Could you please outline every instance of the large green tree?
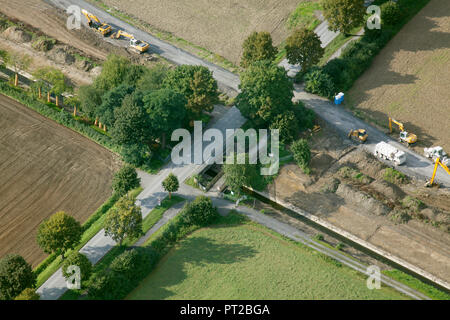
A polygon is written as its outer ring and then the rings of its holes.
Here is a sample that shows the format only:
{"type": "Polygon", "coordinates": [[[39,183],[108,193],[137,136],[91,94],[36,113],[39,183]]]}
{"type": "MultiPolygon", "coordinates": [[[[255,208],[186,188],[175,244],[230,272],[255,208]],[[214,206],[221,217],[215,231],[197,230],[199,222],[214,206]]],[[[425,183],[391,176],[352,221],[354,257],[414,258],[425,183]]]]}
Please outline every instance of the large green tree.
{"type": "Polygon", "coordinates": [[[191,119],[197,118],[204,111],[209,112],[213,110],[214,105],[218,100],[218,90],[217,83],[209,69],[203,66],[181,65],[170,71],[168,73],[163,83],[165,88],[172,89],[184,95],[187,100],[187,108],[191,119]]]}
{"type": "Polygon", "coordinates": [[[152,91],[157,90],[162,88],[163,81],[166,77],[169,70],[168,66],[164,64],[158,64],[151,68],[146,68],[143,74],[137,83],[137,89],[144,91],[152,91]]]}
{"type": "Polygon", "coordinates": [[[315,32],[306,28],[301,28],[296,30],[286,39],[286,43],[285,47],[286,51],[286,56],[290,64],[299,64],[302,72],[304,72],[314,65],[318,63],[321,57],[323,56],[324,50],[321,46],[321,42],[320,39],[315,32]]]}
{"type": "Polygon", "coordinates": [[[150,93],[143,98],[144,104],[149,116],[152,130],[152,136],[159,137],[163,148],[165,148],[167,135],[171,134],[173,130],[182,127],[186,114],[186,105],[187,101],[183,95],[170,89],[161,89],[150,93]]]}
{"type": "Polygon", "coordinates": [[[115,122],[110,132],[113,138],[117,143],[122,145],[145,144],[149,144],[151,141],[151,123],[143,104],[142,98],[138,92],[135,92],[134,94],[126,96],[123,101],[122,106],[114,110],[115,122]]]}
{"type": "Polygon", "coordinates": [[[112,237],[112,239],[122,245],[123,240],[127,237],[132,238],[137,238],[142,235],[142,217],[141,208],[135,205],[135,198],[126,195],[120,199],[111,210],[109,210],[104,223],[105,234],[112,237]]]}
{"type": "Polygon", "coordinates": [[[24,258],[16,254],[8,254],[0,260],[0,300],[9,300],[13,299],[22,292],[26,288],[34,287],[36,282],[36,277],[32,270],[31,266],[24,260],[24,258]]]}
{"type": "Polygon", "coordinates": [[[229,155],[227,160],[224,164],[223,167],[225,179],[226,184],[234,194],[238,196],[242,195],[242,186],[248,186],[258,188],[260,182],[262,178],[260,174],[259,165],[257,164],[250,164],[248,154],[245,154],[245,163],[241,164],[237,163],[238,156],[234,153],[229,155]],[[231,162],[229,158],[233,159],[231,162]]]}
{"type": "Polygon", "coordinates": [[[129,73],[131,64],[127,58],[111,54],[103,64],[101,73],[94,81],[94,87],[104,92],[123,83],[129,77],[129,73]]]}
{"type": "Polygon", "coordinates": [[[267,61],[258,61],[253,64],[241,74],[241,82],[240,87],[241,91],[236,99],[236,105],[244,116],[257,121],[261,124],[268,124],[273,118],[291,108],[293,95],[293,85],[287,76],[284,68],[275,65],[267,61]]]}
{"type": "Polygon", "coordinates": [[[37,244],[47,253],[56,253],[61,255],[62,259],[64,259],[64,254],[67,250],[72,249],[79,243],[82,233],[82,228],[80,223],[71,216],[62,211],[61,211],[54,214],[49,218],[43,221],[39,227],[37,237],[37,244]]]}
{"type": "Polygon", "coordinates": [[[284,113],[280,114],[275,117],[270,125],[270,129],[279,129],[279,137],[282,142],[287,144],[294,140],[300,131],[300,127],[299,122],[293,110],[289,110],[284,113]]]}
{"type": "Polygon", "coordinates": [[[112,127],[115,121],[114,110],[122,105],[123,99],[128,95],[134,92],[134,87],[126,84],[122,84],[118,86],[111,89],[102,96],[102,101],[101,105],[97,107],[96,114],[101,122],[102,123],[112,127]]]}
{"type": "Polygon", "coordinates": [[[112,185],[113,191],[121,195],[125,195],[129,191],[140,186],[140,179],[137,174],[136,170],[133,166],[125,164],[119,171],[115,173],[113,178],[112,185]]]}
{"type": "Polygon", "coordinates": [[[84,283],[88,280],[92,272],[92,264],[87,257],[83,254],[77,251],[71,253],[68,258],[64,262],[62,268],[63,276],[68,280],[72,275],[68,269],[72,265],[80,268],[80,272],[81,282],[84,283]]]}
{"type": "Polygon", "coordinates": [[[59,105],[59,101],[58,96],[62,94],[62,93],[70,88],[66,83],[67,81],[65,75],[58,69],[51,67],[43,67],[36,70],[33,74],[34,78],[44,81],[50,85],[48,88],[49,92],[55,94],[57,98],[56,105],[59,105]]]}
{"type": "Polygon", "coordinates": [[[246,68],[256,61],[260,61],[265,60],[272,61],[275,59],[278,49],[272,45],[272,38],[269,32],[254,32],[243,42],[243,52],[241,62],[242,67],[246,68]]]}
{"type": "Polygon", "coordinates": [[[330,30],[335,31],[339,31],[345,34],[349,34],[351,30],[357,27],[362,25],[364,22],[365,13],[366,9],[364,5],[364,0],[322,0],[323,14],[327,21],[328,21],[330,30]]]}
{"type": "Polygon", "coordinates": [[[177,191],[179,187],[179,182],[177,176],[172,173],[170,173],[167,177],[162,183],[162,185],[165,191],[169,192],[169,198],[171,198],[172,193],[177,191]]]}
{"type": "Polygon", "coordinates": [[[102,90],[97,89],[93,86],[81,86],[78,91],[78,96],[80,103],[80,108],[83,113],[90,118],[95,118],[97,114],[99,106],[102,104],[102,90]]]}

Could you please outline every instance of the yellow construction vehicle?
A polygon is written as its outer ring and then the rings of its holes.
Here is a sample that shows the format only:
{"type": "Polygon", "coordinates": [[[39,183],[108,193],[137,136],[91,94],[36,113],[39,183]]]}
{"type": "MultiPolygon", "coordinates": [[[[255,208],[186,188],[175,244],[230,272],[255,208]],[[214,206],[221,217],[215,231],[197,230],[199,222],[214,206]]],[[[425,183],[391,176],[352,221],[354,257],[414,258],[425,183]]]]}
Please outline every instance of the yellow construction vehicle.
{"type": "Polygon", "coordinates": [[[129,46],[133,51],[140,54],[145,52],[149,49],[149,44],[143,41],[137,39],[132,35],[122,30],[120,30],[116,33],[115,38],[118,39],[122,36],[130,39],[129,46]]]}
{"type": "Polygon", "coordinates": [[[390,117],[389,118],[389,130],[391,134],[392,132],[392,123],[398,125],[400,132],[399,140],[408,144],[409,145],[414,143],[417,142],[417,137],[416,135],[412,133],[408,133],[404,128],[404,125],[400,122],[390,117]]]}
{"type": "Polygon", "coordinates": [[[112,30],[111,26],[105,23],[103,23],[94,15],[83,9],[82,8],[82,13],[84,14],[88,21],[88,26],[93,29],[95,30],[104,36],[107,36],[112,30]]]}
{"type": "Polygon", "coordinates": [[[445,164],[440,161],[440,158],[437,158],[435,162],[435,164],[433,172],[431,179],[426,185],[427,187],[431,187],[436,184],[434,182],[437,170],[439,165],[450,175],[450,170],[445,164]]]}
{"type": "Polygon", "coordinates": [[[368,137],[368,135],[365,129],[357,129],[353,130],[349,130],[351,131],[348,133],[348,138],[351,139],[353,139],[352,138],[356,140],[360,143],[365,143],[368,137]]]}

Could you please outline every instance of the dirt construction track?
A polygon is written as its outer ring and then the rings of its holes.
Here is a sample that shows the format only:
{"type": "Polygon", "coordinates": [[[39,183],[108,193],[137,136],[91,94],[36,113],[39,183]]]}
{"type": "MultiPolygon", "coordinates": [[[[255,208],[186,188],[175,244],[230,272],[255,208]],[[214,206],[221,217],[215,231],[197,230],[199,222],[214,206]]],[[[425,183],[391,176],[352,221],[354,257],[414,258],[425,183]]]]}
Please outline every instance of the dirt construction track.
{"type": "Polygon", "coordinates": [[[0,238],[0,258],[8,253],[18,253],[35,266],[46,256],[36,244],[36,234],[38,226],[45,218],[60,210],[64,210],[82,223],[111,195],[110,185],[113,173],[117,166],[112,153],[82,136],[47,119],[7,97],[0,95],[0,238]]]}

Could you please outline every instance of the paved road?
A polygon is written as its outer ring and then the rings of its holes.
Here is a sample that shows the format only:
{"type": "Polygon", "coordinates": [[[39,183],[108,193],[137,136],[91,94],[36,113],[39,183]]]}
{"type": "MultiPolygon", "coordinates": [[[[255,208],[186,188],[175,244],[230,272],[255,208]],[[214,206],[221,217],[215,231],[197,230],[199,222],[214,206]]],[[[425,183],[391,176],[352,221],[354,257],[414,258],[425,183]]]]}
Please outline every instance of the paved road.
{"type": "MultiPolygon", "coordinates": [[[[375,145],[379,142],[384,141],[392,145],[405,152],[407,158],[406,163],[400,166],[396,166],[396,169],[410,176],[426,180],[430,180],[434,167],[434,163],[428,159],[416,153],[403,144],[398,142],[376,128],[366,123],[353,115],[342,107],[333,104],[328,100],[312,94],[306,93],[300,85],[295,85],[294,98],[303,101],[306,105],[312,109],[322,118],[330,124],[345,138],[351,129],[364,128],[367,130],[369,136],[368,140],[363,146],[368,152],[373,153],[375,145]]],[[[441,168],[439,168],[435,179],[444,186],[450,187],[450,176],[441,168]]],[[[382,161],[389,165],[393,165],[390,162],[382,161]]]]}
{"type": "MultiPolygon", "coordinates": [[[[238,91],[239,80],[239,76],[228,71],[218,66],[203,60],[187,52],[161,40],[120,20],[100,9],[83,0],[45,0],[49,3],[57,7],[65,10],[71,5],[76,5],[96,15],[101,21],[109,24],[115,29],[122,29],[132,34],[139,39],[148,42],[150,45],[150,51],[156,53],[166,59],[176,64],[201,65],[208,67],[211,70],[221,89],[238,91]]],[[[117,40],[105,38],[105,40],[118,44],[117,40]]],[[[82,15],[81,20],[84,25],[87,25],[85,17],[82,15]]]]}

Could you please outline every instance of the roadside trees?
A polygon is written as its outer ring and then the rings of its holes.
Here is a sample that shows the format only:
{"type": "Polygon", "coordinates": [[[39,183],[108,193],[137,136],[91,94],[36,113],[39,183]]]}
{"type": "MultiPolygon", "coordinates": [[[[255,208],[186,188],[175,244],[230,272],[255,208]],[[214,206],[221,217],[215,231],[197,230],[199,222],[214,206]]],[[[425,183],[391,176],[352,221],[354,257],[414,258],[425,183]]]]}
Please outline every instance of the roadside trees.
{"type": "Polygon", "coordinates": [[[255,121],[260,125],[268,125],[273,118],[289,109],[292,105],[293,91],[293,85],[287,76],[285,70],[281,67],[275,65],[268,61],[257,61],[248,67],[245,71],[241,73],[241,82],[240,87],[241,91],[236,99],[236,105],[244,116],[255,121]]]}
{"type": "Polygon", "coordinates": [[[104,94],[101,99],[102,103],[96,109],[96,115],[99,119],[100,122],[109,126],[113,125],[115,121],[115,117],[114,113],[115,109],[121,106],[123,101],[126,96],[134,92],[135,88],[126,84],[122,84],[118,86],[111,89],[104,94]]]}
{"type": "Polygon", "coordinates": [[[141,208],[134,204],[135,199],[126,195],[121,198],[111,210],[109,210],[104,223],[105,234],[110,237],[115,241],[122,245],[123,240],[127,237],[134,239],[142,235],[142,217],[141,208]]]}
{"type": "Polygon", "coordinates": [[[24,258],[16,254],[8,254],[0,260],[0,300],[9,300],[13,299],[23,291],[24,289],[34,287],[36,282],[36,277],[32,270],[31,266],[24,260],[24,258]]]}
{"type": "Polygon", "coordinates": [[[182,127],[186,114],[186,98],[181,94],[169,89],[159,89],[161,90],[154,91],[148,94],[143,98],[144,106],[147,111],[150,120],[152,131],[152,135],[159,138],[163,149],[166,147],[166,136],[171,134],[173,130],[182,127]]]}
{"type": "Polygon", "coordinates": [[[339,31],[345,34],[349,34],[352,29],[362,25],[364,22],[365,11],[364,0],[322,0],[323,12],[324,16],[328,22],[330,30],[335,31],[339,31]]]}
{"type": "Polygon", "coordinates": [[[79,222],[64,212],[61,211],[54,214],[49,218],[43,221],[39,227],[37,237],[37,244],[47,253],[56,253],[60,255],[62,259],[64,259],[64,255],[67,250],[72,249],[79,243],[82,233],[82,228],[79,222]]]}
{"type": "Polygon", "coordinates": [[[137,174],[135,168],[130,165],[125,164],[119,171],[115,173],[113,178],[112,185],[113,190],[120,195],[125,195],[129,191],[140,186],[140,179],[137,174]]]}
{"type": "Polygon", "coordinates": [[[71,266],[76,266],[80,268],[80,273],[81,281],[82,283],[89,279],[90,276],[92,271],[92,264],[85,255],[78,252],[74,252],[69,255],[69,256],[64,262],[62,266],[63,277],[64,276],[67,280],[73,275],[69,272],[68,268],[71,266]]]}
{"type": "Polygon", "coordinates": [[[179,187],[179,182],[177,177],[172,173],[170,173],[167,177],[162,183],[162,185],[165,191],[168,192],[169,192],[169,198],[170,200],[171,196],[172,193],[177,191],[179,187]]]}
{"type": "Polygon", "coordinates": [[[320,38],[316,35],[314,31],[305,28],[301,28],[296,30],[287,38],[285,47],[286,51],[286,56],[290,64],[299,64],[301,68],[301,72],[305,72],[307,70],[312,66],[318,63],[324,52],[324,48],[321,47],[321,43],[320,38]]]}
{"type": "Polygon", "coordinates": [[[169,71],[163,83],[163,88],[168,88],[183,94],[187,101],[188,118],[191,120],[198,118],[203,111],[210,112],[213,110],[214,105],[218,100],[218,90],[217,83],[209,69],[203,66],[181,65],[172,70],[169,71]]]}
{"type": "Polygon", "coordinates": [[[256,61],[260,61],[265,60],[272,61],[275,59],[277,52],[277,48],[273,46],[271,36],[269,32],[254,32],[243,42],[243,53],[240,65],[244,68],[246,68],[256,61]]]}

